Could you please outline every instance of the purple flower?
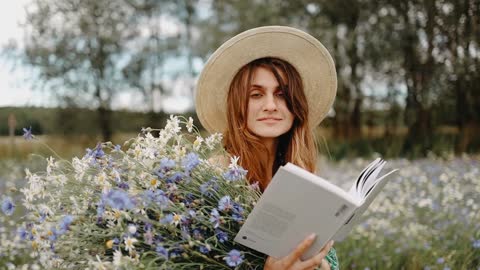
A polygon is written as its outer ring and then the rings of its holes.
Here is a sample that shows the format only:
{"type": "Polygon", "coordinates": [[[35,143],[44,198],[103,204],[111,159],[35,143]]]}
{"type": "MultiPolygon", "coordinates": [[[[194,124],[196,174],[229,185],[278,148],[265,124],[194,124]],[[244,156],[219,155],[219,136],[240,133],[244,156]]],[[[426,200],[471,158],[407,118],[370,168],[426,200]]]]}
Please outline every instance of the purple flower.
{"type": "Polygon", "coordinates": [[[472,247],[476,249],[480,248],[480,239],[476,239],[478,240],[473,240],[472,246],[474,246],[472,247]]]}
{"type": "Polygon", "coordinates": [[[169,183],[178,183],[185,178],[186,178],[186,175],[182,172],[175,172],[173,175],[168,178],[166,182],[169,183]]]}
{"type": "Polygon", "coordinates": [[[112,190],[102,198],[105,202],[106,204],[115,209],[123,210],[126,209],[130,209],[134,208],[134,204],[132,200],[126,192],[122,190],[112,190]]]}
{"type": "Polygon", "coordinates": [[[188,174],[196,167],[197,167],[200,162],[197,154],[192,152],[191,152],[184,157],[182,161],[182,166],[183,166],[186,173],[188,174]]]}
{"type": "Polygon", "coordinates": [[[115,144],[114,151],[121,151],[121,145],[117,144],[116,146],[115,144]]]}
{"type": "Polygon", "coordinates": [[[226,172],[223,175],[227,181],[234,181],[241,180],[247,173],[248,172],[241,167],[237,166],[236,166],[232,168],[231,168],[226,172]]]}
{"type": "Polygon", "coordinates": [[[231,267],[235,267],[241,264],[243,261],[244,256],[241,253],[241,252],[235,249],[232,249],[224,259],[226,261],[227,265],[231,267]]]}
{"type": "Polygon", "coordinates": [[[165,217],[160,220],[160,223],[165,225],[166,224],[171,224],[173,221],[173,215],[171,214],[167,214],[165,217]]]}
{"type": "Polygon", "coordinates": [[[11,198],[9,197],[5,197],[2,201],[1,208],[3,213],[8,216],[12,215],[15,209],[15,205],[11,198]]]}
{"type": "Polygon", "coordinates": [[[216,229],[215,232],[216,236],[219,241],[219,242],[223,243],[227,241],[228,241],[228,234],[225,232],[219,229],[216,229]]]}
{"type": "Polygon", "coordinates": [[[210,197],[214,196],[212,191],[217,191],[219,187],[217,183],[215,178],[213,178],[209,181],[204,183],[200,186],[200,190],[203,196],[204,195],[210,197]]]}
{"type": "Polygon", "coordinates": [[[162,190],[158,189],[156,190],[148,190],[144,192],[144,194],[147,200],[147,202],[152,202],[156,204],[162,208],[166,208],[168,205],[170,201],[169,199],[162,190]]]}
{"type": "Polygon", "coordinates": [[[101,142],[100,144],[99,142],[93,150],[92,150],[88,148],[86,149],[87,153],[86,156],[88,157],[92,157],[96,159],[98,158],[102,158],[105,154],[102,148],[101,142]]]}
{"type": "Polygon", "coordinates": [[[18,227],[17,233],[21,240],[26,240],[29,235],[29,233],[25,228],[21,227],[19,229],[18,227]]]}
{"type": "Polygon", "coordinates": [[[208,246],[204,245],[200,245],[199,250],[200,252],[204,254],[208,254],[211,250],[212,249],[208,246]]]}
{"type": "Polygon", "coordinates": [[[31,125],[27,130],[27,128],[23,128],[23,133],[24,131],[23,137],[26,139],[24,140],[29,140],[33,139],[32,129],[31,125]]]}
{"type": "Polygon", "coordinates": [[[218,204],[218,209],[221,211],[227,211],[231,209],[233,209],[233,205],[230,196],[229,197],[228,195],[221,198],[218,204]]]}
{"type": "Polygon", "coordinates": [[[166,158],[162,158],[160,161],[159,169],[165,172],[172,170],[175,166],[175,160],[170,159],[166,158]]]}
{"type": "Polygon", "coordinates": [[[156,250],[157,254],[161,256],[162,257],[167,260],[168,258],[168,251],[161,245],[157,245],[156,250]]]}
{"type": "Polygon", "coordinates": [[[60,234],[64,234],[69,228],[74,219],[74,217],[70,215],[67,215],[63,217],[59,224],[60,230],[57,232],[60,234]]]}
{"type": "Polygon", "coordinates": [[[437,259],[437,263],[440,264],[441,264],[445,263],[445,259],[442,257],[441,257],[437,259]]]}
{"type": "Polygon", "coordinates": [[[215,228],[219,227],[220,221],[220,215],[217,209],[215,207],[211,212],[210,218],[209,221],[214,224],[214,228],[215,228]]]}

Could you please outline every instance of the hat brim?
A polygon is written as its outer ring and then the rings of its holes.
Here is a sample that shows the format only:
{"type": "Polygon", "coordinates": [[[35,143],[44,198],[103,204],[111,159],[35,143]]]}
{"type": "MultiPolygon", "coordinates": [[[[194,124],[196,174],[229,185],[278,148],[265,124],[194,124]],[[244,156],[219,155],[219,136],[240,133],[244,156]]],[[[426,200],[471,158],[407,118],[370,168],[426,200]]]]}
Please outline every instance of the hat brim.
{"type": "Polygon", "coordinates": [[[254,60],[266,57],[275,57],[286,61],[296,68],[302,79],[309,108],[309,120],[312,128],[316,126],[324,119],[334,102],[337,86],[337,77],[334,62],[328,51],[317,39],[302,31],[294,28],[282,26],[267,26],[252,29],[241,33],[227,41],[214,52],[205,65],[197,83],[195,103],[197,114],[202,125],[210,132],[225,132],[227,125],[227,96],[230,84],[240,68],[254,60]]]}

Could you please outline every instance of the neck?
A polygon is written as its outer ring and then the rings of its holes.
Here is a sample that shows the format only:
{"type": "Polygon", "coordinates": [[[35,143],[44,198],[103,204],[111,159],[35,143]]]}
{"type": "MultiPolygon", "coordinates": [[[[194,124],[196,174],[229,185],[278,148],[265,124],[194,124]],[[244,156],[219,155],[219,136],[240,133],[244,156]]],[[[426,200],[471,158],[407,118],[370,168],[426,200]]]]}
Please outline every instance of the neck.
{"type": "Polygon", "coordinates": [[[276,138],[263,138],[262,141],[267,150],[266,154],[265,152],[262,158],[267,161],[267,173],[268,179],[271,179],[272,175],[272,171],[274,162],[275,161],[278,144],[278,139],[276,138]]]}

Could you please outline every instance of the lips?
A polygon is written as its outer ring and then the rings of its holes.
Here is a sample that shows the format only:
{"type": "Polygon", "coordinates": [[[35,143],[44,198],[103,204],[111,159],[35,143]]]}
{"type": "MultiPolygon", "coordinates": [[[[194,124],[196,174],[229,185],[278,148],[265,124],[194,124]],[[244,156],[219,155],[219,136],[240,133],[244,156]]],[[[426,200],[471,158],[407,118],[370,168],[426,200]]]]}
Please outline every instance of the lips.
{"type": "Polygon", "coordinates": [[[282,120],[281,118],[273,117],[261,117],[263,118],[258,118],[257,121],[278,121],[282,120]]]}

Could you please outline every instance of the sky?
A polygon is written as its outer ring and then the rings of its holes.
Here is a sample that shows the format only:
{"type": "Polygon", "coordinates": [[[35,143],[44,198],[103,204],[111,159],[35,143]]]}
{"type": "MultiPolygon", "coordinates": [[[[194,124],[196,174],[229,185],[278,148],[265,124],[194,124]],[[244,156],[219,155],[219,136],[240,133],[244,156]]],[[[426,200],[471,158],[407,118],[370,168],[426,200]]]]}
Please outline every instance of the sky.
{"type": "MultiPolygon", "coordinates": [[[[25,68],[19,68],[13,69],[13,63],[0,56],[0,107],[15,106],[33,106],[52,107],[56,106],[56,102],[47,91],[32,90],[31,81],[28,80],[30,71],[25,68]]],[[[12,39],[21,42],[23,35],[23,31],[19,25],[25,15],[25,6],[32,0],[15,0],[13,1],[1,1],[0,8],[0,47],[5,46],[12,39]]],[[[181,78],[171,84],[172,92],[178,93],[174,96],[155,97],[159,100],[156,111],[162,109],[169,113],[181,113],[187,110],[193,110],[193,97],[186,91],[182,91],[186,84],[185,79],[181,78]]],[[[113,103],[115,104],[114,109],[120,109],[141,110],[146,108],[146,104],[140,95],[133,93],[121,93],[113,103]]],[[[181,61],[177,62],[168,66],[182,65],[181,61]]],[[[199,64],[197,63],[197,69],[199,64]]]]}

